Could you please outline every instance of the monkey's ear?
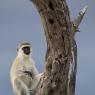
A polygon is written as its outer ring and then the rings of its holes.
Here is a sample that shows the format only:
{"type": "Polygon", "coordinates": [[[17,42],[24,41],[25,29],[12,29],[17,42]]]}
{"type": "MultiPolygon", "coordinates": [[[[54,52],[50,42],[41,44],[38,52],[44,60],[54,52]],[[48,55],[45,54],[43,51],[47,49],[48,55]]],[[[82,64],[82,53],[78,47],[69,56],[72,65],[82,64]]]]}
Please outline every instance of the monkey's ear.
{"type": "Polygon", "coordinates": [[[17,47],[17,53],[19,51],[19,47],[17,47]]]}
{"type": "Polygon", "coordinates": [[[21,46],[20,47],[20,43],[17,47],[17,52],[18,52],[21,46]]]}
{"type": "Polygon", "coordinates": [[[18,49],[17,47],[17,51],[18,53],[18,49]]]}

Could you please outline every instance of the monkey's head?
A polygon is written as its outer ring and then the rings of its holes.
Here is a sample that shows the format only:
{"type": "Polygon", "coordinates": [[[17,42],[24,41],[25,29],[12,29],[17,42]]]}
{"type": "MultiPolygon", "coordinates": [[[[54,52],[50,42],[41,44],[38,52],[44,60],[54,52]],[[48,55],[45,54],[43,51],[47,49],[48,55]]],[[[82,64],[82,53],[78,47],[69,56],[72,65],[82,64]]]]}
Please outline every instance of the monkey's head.
{"type": "Polygon", "coordinates": [[[19,55],[25,56],[29,56],[31,53],[31,44],[26,42],[24,42],[20,44],[17,49],[19,55]]]}

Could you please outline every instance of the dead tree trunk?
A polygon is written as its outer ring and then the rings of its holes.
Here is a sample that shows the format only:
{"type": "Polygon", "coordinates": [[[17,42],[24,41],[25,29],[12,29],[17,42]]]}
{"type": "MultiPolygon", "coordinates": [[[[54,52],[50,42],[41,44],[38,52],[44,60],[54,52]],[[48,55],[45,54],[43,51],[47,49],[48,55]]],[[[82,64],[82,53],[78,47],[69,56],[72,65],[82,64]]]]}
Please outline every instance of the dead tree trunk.
{"type": "Polygon", "coordinates": [[[69,9],[67,5],[66,0],[31,0],[35,5],[41,17],[43,24],[46,38],[47,44],[47,50],[45,60],[45,69],[43,78],[42,78],[38,87],[36,91],[35,95],[75,95],[75,86],[76,80],[77,62],[77,47],[76,42],[74,37],[80,23],[84,15],[87,8],[88,7],[83,7],[85,8],[81,11],[79,13],[78,17],[72,22],[70,18],[70,14],[69,9]]]}

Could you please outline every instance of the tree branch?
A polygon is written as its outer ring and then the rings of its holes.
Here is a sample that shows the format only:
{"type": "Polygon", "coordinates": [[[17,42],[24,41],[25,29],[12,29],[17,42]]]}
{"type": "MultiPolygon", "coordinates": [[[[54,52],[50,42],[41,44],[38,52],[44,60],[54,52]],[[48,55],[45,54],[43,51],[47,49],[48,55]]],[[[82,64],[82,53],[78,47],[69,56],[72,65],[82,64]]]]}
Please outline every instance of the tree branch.
{"type": "Polygon", "coordinates": [[[82,21],[85,14],[88,8],[87,4],[85,7],[84,5],[84,7],[79,13],[76,19],[72,22],[73,26],[72,29],[73,27],[73,32],[79,31],[78,28],[81,22],[82,21]]]}
{"type": "Polygon", "coordinates": [[[82,21],[85,14],[87,10],[88,6],[85,6],[79,13],[77,17],[72,23],[72,30],[73,34],[72,32],[73,36],[72,39],[73,37],[72,44],[72,49],[73,61],[71,65],[70,64],[69,74],[68,87],[68,95],[75,95],[75,90],[76,80],[77,66],[77,45],[75,39],[73,38],[76,32],[79,31],[78,28],[81,22],[82,21]]]}

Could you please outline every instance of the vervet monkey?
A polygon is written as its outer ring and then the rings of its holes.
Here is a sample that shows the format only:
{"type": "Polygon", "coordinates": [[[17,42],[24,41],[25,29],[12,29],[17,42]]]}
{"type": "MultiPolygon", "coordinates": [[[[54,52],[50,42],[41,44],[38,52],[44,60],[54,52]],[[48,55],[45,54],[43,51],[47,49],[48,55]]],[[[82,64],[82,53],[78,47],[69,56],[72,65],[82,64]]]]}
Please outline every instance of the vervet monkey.
{"type": "Polygon", "coordinates": [[[20,44],[17,50],[17,56],[12,64],[12,66],[10,72],[10,77],[14,93],[16,94],[14,95],[33,95],[33,93],[39,82],[40,78],[42,74],[39,74],[35,66],[32,58],[31,57],[31,53],[32,49],[31,48],[31,44],[26,42],[27,43],[24,43],[20,44]]]}

